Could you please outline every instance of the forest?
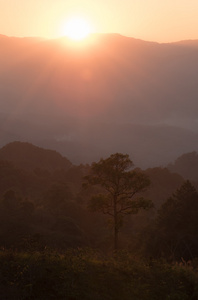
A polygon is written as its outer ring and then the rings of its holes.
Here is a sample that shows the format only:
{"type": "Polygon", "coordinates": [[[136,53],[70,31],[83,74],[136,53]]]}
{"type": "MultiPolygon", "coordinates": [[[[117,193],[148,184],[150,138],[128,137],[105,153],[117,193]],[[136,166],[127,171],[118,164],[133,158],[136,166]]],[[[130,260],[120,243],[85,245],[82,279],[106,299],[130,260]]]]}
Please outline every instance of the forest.
{"type": "Polygon", "coordinates": [[[75,165],[56,151],[42,148],[29,143],[16,141],[5,145],[0,150],[0,261],[1,265],[0,278],[0,289],[1,299],[117,299],[198,299],[198,158],[198,154],[194,152],[184,154],[165,167],[158,167],[143,169],[133,165],[133,158],[126,154],[116,153],[92,163],[75,165]]]}

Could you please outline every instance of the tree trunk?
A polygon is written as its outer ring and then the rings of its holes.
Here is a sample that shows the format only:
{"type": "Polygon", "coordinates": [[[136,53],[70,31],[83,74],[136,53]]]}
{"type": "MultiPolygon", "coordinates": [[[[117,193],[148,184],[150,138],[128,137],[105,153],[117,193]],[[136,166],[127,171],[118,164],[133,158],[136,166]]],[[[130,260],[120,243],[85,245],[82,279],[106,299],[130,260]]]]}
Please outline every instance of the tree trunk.
{"type": "Polygon", "coordinates": [[[118,247],[118,223],[117,208],[117,198],[118,197],[114,196],[114,251],[117,251],[118,247]]]}
{"type": "Polygon", "coordinates": [[[118,232],[117,225],[115,222],[114,227],[114,250],[117,251],[118,249],[118,232]]]}

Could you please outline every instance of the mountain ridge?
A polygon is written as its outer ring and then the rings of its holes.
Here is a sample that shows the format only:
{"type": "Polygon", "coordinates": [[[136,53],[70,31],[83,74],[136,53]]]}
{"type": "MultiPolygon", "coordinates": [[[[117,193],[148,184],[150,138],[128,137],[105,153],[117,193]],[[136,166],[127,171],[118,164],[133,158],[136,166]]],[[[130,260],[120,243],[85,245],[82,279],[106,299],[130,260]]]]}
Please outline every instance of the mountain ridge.
{"type": "Polygon", "coordinates": [[[46,149],[39,147],[27,142],[14,141],[14,142],[9,143],[4,146],[0,149],[0,160],[8,161],[13,163],[17,167],[24,169],[34,170],[37,169],[42,169],[50,171],[53,171],[57,169],[67,170],[72,167],[71,162],[65,157],[61,156],[57,151],[46,149]]]}
{"type": "Polygon", "coordinates": [[[1,145],[16,140],[32,142],[42,147],[52,148],[59,151],[75,163],[89,163],[113,152],[121,151],[129,153],[132,158],[135,152],[137,162],[146,161],[147,156],[152,165],[140,165],[146,167],[167,163],[183,153],[198,150],[197,136],[198,92],[198,54],[194,46],[197,42],[162,43],[149,42],[117,35],[102,35],[103,39],[90,46],[80,48],[70,47],[58,40],[47,40],[15,38],[8,37],[5,44],[0,37],[0,110],[4,117],[0,116],[1,128],[0,132],[1,140],[1,145]],[[164,133],[160,136],[161,125],[166,132],[164,138],[164,133]],[[124,130],[125,124],[130,124],[131,129],[124,130]],[[120,142],[126,134],[125,144],[120,142]],[[161,145],[166,145],[164,151],[161,145]],[[156,156],[156,149],[160,150],[156,156]],[[171,134],[170,127],[174,128],[171,134]]]}

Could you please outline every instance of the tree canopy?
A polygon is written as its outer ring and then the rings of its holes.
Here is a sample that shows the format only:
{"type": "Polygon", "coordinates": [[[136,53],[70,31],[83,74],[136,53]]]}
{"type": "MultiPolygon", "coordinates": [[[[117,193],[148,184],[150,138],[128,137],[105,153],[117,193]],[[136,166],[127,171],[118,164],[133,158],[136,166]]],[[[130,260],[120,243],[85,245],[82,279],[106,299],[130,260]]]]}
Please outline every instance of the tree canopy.
{"type": "Polygon", "coordinates": [[[142,172],[136,170],[132,170],[133,163],[127,154],[115,153],[106,159],[102,159],[97,163],[93,163],[91,169],[91,174],[85,177],[85,178],[90,185],[97,185],[101,186],[101,193],[98,193],[92,196],[88,207],[93,211],[99,211],[110,216],[114,231],[114,249],[116,250],[118,246],[118,234],[123,224],[124,215],[135,214],[141,209],[149,209],[152,205],[151,200],[147,200],[142,197],[137,197],[137,194],[145,190],[149,186],[150,182],[149,178],[142,172]]]}
{"type": "Polygon", "coordinates": [[[181,259],[190,260],[197,256],[198,252],[198,206],[198,194],[194,186],[187,179],[181,186],[172,196],[168,198],[166,202],[162,205],[159,211],[154,230],[151,235],[150,244],[150,248],[153,248],[154,255],[160,256],[162,255],[170,259],[181,259]]]}

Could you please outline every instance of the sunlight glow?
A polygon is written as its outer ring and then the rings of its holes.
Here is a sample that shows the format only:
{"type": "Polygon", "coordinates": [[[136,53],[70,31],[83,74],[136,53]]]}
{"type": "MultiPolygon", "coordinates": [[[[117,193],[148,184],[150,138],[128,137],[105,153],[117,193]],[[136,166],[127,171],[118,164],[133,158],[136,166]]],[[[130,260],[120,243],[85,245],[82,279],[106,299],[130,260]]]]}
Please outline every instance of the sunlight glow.
{"type": "Polygon", "coordinates": [[[84,19],[79,17],[75,17],[70,19],[63,24],[62,30],[62,34],[73,40],[77,40],[75,41],[82,40],[90,35],[89,34],[93,31],[92,30],[91,25],[84,19]]]}

